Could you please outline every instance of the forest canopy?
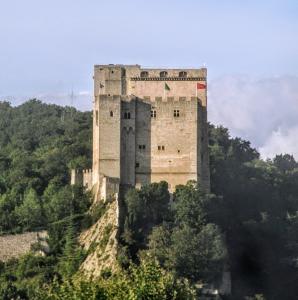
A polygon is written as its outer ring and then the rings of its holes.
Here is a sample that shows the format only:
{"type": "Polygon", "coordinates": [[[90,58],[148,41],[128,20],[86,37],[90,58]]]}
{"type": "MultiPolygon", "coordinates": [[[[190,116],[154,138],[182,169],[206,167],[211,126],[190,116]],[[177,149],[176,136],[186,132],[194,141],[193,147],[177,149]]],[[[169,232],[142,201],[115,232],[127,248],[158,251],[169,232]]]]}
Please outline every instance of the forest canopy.
{"type": "Polygon", "coordinates": [[[191,285],[201,280],[211,282],[219,278],[223,265],[231,271],[232,287],[232,299],[255,299],[254,294],[263,294],[266,299],[294,299],[298,293],[297,282],[298,276],[298,164],[291,154],[278,154],[273,160],[263,160],[249,142],[237,137],[231,137],[226,127],[209,125],[209,138],[211,193],[206,195],[195,182],[178,187],[173,197],[173,204],[169,206],[169,196],[166,182],[144,186],[139,190],[131,189],[123,199],[126,212],[121,239],[121,254],[118,259],[125,271],[115,277],[102,278],[97,283],[75,282],[73,276],[85,255],[76,242],[76,237],[84,225],[86,213],[90,205],[90,196],[80,187],[69,185],[70,168],[91,168],[92,118],[91,112],[81,112],[69,107],[45,104],[37,100],[31,100],[15,108],[6,102],[0,102],[0,230],[2,234],[43,228],[48,230],[51,253],[45,257],[37,257],[30,254],[16,261],[0,264],[0,296],[4,299],[17,295],[22,299],[29,299],[38,290],[41,299],[46,296],[40,288],[46,283],[49,287],[47,295],[63,295],[88,291],[99,295],[103,298],[114,290],[119,292],[132,287],[138,296],[144,279],[148,284],[143,293],[155,293],[161,297],[173,297],[168,290],[161,291],[162,287],[171,290],[175,286],[178,299],[193,299],[191,285]],[[146,277],[152,270],[156,277],[146,277]],[[159,291],[152,290],[152,286],[160,286],[159,291]]]}

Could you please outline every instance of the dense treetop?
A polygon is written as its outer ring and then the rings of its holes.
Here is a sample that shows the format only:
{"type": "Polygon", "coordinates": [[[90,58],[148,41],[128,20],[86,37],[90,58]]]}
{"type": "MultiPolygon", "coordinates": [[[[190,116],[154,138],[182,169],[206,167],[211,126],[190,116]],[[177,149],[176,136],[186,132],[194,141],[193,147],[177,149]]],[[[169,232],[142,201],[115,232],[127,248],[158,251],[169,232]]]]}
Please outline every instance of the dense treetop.
{"type": "Polygon", "coordinates": [[[91,143],[92,117],[90,112],[80,112],[72,108],[44,104],[36,100],[32,100],[14,108],[8,102],[0,102],[0,233],[44,228],[48,229],[51,252],[47,257],[37,257],[30,254],[17,261],[13,261],[0,265],[0,296],[5,299],[18,296],[22,299],[45,299],[45,293],[55,299],[71,299],[75,295],[79,299],[88,293],[98,299],[113,299],[125,291],[132,289],[132,299],[156,299],[172,299],[174,291],[177,299],[194,299],[192,285],[200,281],[213,283],[219,281],[223,269],[231,271],[232,283],[232,299],[264,299],[254,294],[262,294],[268,299],[296,299],[298,274],[298,165],[293,156],[282,153],[271,160],[261,160],[258,152],[246,140],[230,137],[228,129],[209,125],[210,172],[211,176],[211,194],[206,194],[193,182],[178,187],[171,203],[166,182],[145,186],[138,190],[130,189],[123,199],[124,214],[120,240],[119,261],[125,271],[114,276],[106,272],[98,282],[92,283],[73,277],[85,255],[76,242],[76,236],[89,221],[87,212],[90,202],[89,195],[80,187],[69,187],[69,172],[71,167],[87,168],[91,167],[91,143]]]}

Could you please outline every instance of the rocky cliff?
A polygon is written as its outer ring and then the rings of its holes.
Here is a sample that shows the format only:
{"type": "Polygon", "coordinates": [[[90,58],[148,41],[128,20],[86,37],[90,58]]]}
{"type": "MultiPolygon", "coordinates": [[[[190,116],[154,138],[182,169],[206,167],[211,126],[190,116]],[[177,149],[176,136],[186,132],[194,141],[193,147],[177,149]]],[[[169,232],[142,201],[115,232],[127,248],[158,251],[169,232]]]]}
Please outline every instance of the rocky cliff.
{"type": "Polygon", "coordinates": [[[119,218],[118,201],[114,200],[104,204],[96,202],[91,209],[91,211],[96,209],[96,205],[102,205],[103,212],[97,221],[87,230],[81,233],[79,240],[80,243],[87,252],[87,256],[80,268],[80,271],[89,278],[95,278],[106,272],[114,272],[118,267],[116,258],[118,245],[117,237],[119,226],[119,218]]]}

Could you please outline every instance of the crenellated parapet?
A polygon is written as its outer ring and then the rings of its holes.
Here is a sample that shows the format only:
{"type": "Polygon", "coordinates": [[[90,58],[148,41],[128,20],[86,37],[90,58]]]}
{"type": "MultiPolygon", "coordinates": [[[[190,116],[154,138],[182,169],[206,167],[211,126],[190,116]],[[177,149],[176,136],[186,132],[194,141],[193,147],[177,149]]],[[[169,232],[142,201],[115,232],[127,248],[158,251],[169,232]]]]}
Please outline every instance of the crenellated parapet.
{"type": "Polygon", "coordinates": [[[83,175],[82,170],[78,169],[71,169],[71,185],[82,185],[83,181],[83,175]]]}
{"type": "MultiPolygon", "coordinates": [[[[183,184],[192,179],[200,182],[208,191],[209,187],[209,165],[208,142],[207,109],[207,68],[143,68],[139,65],[96,65],[94,69],[93,143],[93,160],[92,171],[86,171],[83,175],[83,185],[89,186],[90,181],[100,189],[106,186],[105,190],[114,190],[103,178],[114,178],[119,181],[119,186],[136,186],[164,180],[169,183],[170,190],[174,191],[176,185],[183,184]]],[[[103,189],[100,194],[105,194],[103,189]]]]}
{"type": "Polygon", "coordinates": [[[184,78],[171,76],[169,77],[156,77],[158,76],[152,77],[143,77],[140,76],[136,77],[131,77],[130,80],[133,81],[206,81],[206,77],[186,77],[184,78]]]}
{"type": "Polygon", "coordinates": [[[84,170],[83,171],[83,185],[87,190],[91,190],[92,188],[92,169],[86,169],[84,170]]]}

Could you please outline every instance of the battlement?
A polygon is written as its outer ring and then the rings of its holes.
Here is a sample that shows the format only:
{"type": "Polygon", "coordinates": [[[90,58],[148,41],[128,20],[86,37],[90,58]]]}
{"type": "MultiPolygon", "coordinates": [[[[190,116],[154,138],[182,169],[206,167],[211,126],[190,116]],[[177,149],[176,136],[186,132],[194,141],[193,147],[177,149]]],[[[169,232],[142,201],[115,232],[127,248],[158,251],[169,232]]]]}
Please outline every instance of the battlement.
{"type": "Polygon", "coordinates": [[[178,77],[173,76],[163,77],[154,76],[150,77],[143,77],[140,76],[136,77],[131,77],[130,80],[135,81],[206,81],[206,77],[182,77],[176,76],[178,77]]]}
{"type": "Polygon", "coordinates": [[[134,95],[111,95],[103,94],[98,97],[99,101],[114,102],[121,102],[119,101],[129,102],[139,100],[139,101],[148,103],[152,102],[156,102],[169,103],[176,102],[180,103],[185,102],[197,102],[201,103],[201,101],[199,97],[195,97],[195,96],[191,97],[175,96],[171,96],[167,97],[161,96],[149,97],[151,96],[138,97],[134,95]]]}
{"type": "Polygon", "coordinates": [[[150,97],[150,99],[152,102],[167,103],[177,103],[194,102],[201,102],[199,98],[197,97],[188,97],[170,96],[168,97],[152,97],[152,101],[150,97]]]}
{"type": "Polygon", "coordinates": [[[102,94],[98,96],[98,99],[101,101],[115,102],[124,101],[128,102],[133,100],[137,100],[135,99],[139,98],[133,95],[116,95],[106,94],[102,94]]]}
{"type": "Polygon", "coordinates": [[[92,169],[84,169],[83,172],[83,174],[92,174],[92,169]]]}
{"type": "MultiPolygon", "coordinates": [[[[137,65],[110,64],[112,65],[95,65],[94,70],[93,146],[93,171],[85,171],[84,178],[92,178],[92,184],[104,187],[109,183],[100,180],[101,176],[118,179],[120,185],[126,185],[136,186],[164,180],[169,182],[170,190],[174,191],[176,185],[185,183],[189,180],[197,180],[208,189],[209,184],[207,114],[207,68],[145,68],[137,65]]],[[[112,186],[106,189],[116,191],[118,182],[112,186]]]]}

